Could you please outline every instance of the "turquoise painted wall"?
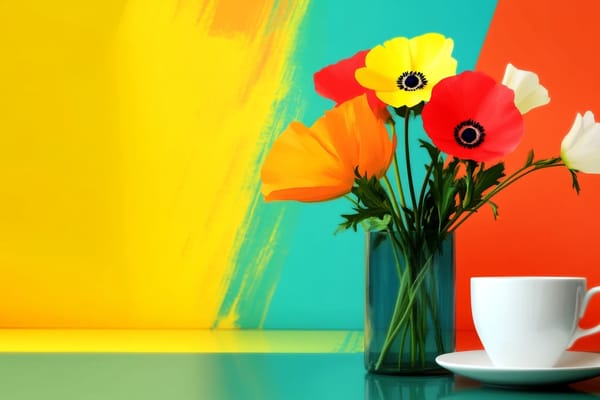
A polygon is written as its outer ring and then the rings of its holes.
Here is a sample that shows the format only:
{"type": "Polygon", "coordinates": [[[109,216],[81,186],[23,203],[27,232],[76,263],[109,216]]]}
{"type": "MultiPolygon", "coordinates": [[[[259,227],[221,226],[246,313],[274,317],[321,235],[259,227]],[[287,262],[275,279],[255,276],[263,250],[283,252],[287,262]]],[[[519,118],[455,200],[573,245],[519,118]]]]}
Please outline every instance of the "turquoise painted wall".
{"type": "MultiPolygon", "coordinates": [[[[496,1],[455,1],[431,0],[418,2],[375,0],[368,3],[357,1],[330,0],[312,2],[304,19],[293,60],[296,66],[293,86],[280,108],[289,112],[291,121],[298,114],[303,122],[310,124],[333,104],[329,101],[321,98],[313,91],[312,74],[323,67],[396,36],[413,36],[432,31],[439,32],[455,40],[454,56],[458,61],[458,71],[474,68],[496,5],[496,1]]],[[[308,204],[267,204],[261,207],[264,213],[272,212],[269,207],[286,207],[284,226],[271,263],[278,264],[281,272],[263,327],[278,329],[361,329],[363,321],[364,263],[364,232],[344,232],[334,236],[333,233],[341,219],[339,215],[349,209],[347,200],[342,199],[326,203],[308,204]]],[[[256,325],[257,316],[249,313],[239,322],[242,327],[256,325]]],[[[267,229],[268,222],[262,217],[263,229],[267,229]]]]}

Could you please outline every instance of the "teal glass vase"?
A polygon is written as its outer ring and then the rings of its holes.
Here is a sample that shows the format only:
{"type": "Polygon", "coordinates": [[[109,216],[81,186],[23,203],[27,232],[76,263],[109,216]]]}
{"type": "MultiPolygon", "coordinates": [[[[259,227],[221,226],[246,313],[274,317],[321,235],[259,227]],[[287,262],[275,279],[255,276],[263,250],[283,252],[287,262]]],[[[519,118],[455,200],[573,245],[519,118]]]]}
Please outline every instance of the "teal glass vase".
{"type": "Polygon", "coordinates": [[[366,370],[373,373],[392,374],[430,374],[445,372],[435,361],[437,355],[455,351],[455,264],[454,235],[450,234],[443,238],[438,238],[435,234],[408,238],[383,231],[367,233],[365,322],[364,327],[364,360],[366,370]]]}

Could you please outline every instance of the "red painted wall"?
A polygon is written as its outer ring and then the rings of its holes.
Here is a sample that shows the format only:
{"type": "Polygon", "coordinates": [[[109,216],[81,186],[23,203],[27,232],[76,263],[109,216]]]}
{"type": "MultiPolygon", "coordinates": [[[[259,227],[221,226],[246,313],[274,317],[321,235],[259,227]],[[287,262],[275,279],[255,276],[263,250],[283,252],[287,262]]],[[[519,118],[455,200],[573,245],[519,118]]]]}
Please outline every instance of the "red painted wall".
{"type": "MultiPolygon", "coordinates": [[[[598,232],[600,224],[600,175],[580,175],[582,191],[578,197],[570,187],[570,175],[563,169],[542,171],[525,178],[496,198],[500,208],[500,217],[496,222],[487,210],[482,211],[460,229],[457,241],[457,329],[462,330],[473,330],[470,312],[469,281],[470,276],[501,275],[548,275],[587,276],[589,287],[600,285],[600,242],[598,232]]],[[[526,129],[525,138],[517,151],[507,158],[507,170],[511,171],[521,166],[532,147],[540,157],[558,156],[562,138],[569,130],[577,112],[592,110],[600,119],[600,54],[598,50],[600,35],[597,29],[600,2],[589,0],[567,2],[558,7],[545,1],[500,0],[480,57],[477,68],[501,80],[506,63],[510,62],[519,68],[537,72],[543,85],[548,88],[551,99],[550,105],[530,111],[525,117],[526,129]]],[[[600,298],[592,302],[583,324],[589,326],[600,321],[600,298]]],[[[578,341],[577,349],[600,350],[600,334],[578,341]]]]}

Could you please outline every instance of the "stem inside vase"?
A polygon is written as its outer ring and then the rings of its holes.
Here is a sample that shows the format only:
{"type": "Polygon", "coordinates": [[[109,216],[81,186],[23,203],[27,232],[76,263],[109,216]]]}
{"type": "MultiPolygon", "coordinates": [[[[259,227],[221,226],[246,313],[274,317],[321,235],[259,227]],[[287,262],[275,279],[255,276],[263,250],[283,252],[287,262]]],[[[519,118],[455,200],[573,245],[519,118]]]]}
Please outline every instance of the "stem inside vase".
{"type": "Polygon", "coordinates": [[[366,301],[365,314],[365,366],[368,371],[383,373],[426,373],[442,370],[435,362],[437,355],[453,351],[455,343],[454,320],[454,245],[453,234],[443,240],[439,247],[431,249],[424,244],[417,241],[406,243],[400,242],[398,237],[392,238],[393,233],[381,232],[372,232],[367,235],[366,301]]]}

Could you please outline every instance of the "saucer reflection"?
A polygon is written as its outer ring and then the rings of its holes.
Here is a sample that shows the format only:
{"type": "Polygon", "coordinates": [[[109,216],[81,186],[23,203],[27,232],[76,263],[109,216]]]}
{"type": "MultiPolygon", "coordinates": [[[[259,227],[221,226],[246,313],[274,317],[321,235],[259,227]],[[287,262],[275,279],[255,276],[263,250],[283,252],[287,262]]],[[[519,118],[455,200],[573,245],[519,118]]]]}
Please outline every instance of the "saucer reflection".
{"type": "MultiPolygon", "coordinates": [[[[371,374],[367,373],[365,377],[365,400],[406,400],[410,399],[429,400],[516,400],[586,400],[599,399],[595,395],[585,392],[578,391],[568,386],[561,386],[534,388],[521,390],[514,388],[510,389],[482,386],[479,382],[452,375],[428,376],[399,376],[371,374]]],[[[582,390],[590,390],[583,386],[582,390]]]]}
{"type": "Polygon", "coordinates": [[[562,387],[545,390],[523,390],[481,387],[482,388],[457,391],[446,396],[439,398],[445,400],[477,400],[481,399],[490,400],[512,400],[516,399],[523,400],[574,400],[597,399],[599,398],[588,393],[575,391],[567,387],[562,387]]]}

